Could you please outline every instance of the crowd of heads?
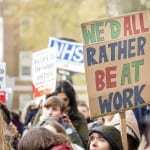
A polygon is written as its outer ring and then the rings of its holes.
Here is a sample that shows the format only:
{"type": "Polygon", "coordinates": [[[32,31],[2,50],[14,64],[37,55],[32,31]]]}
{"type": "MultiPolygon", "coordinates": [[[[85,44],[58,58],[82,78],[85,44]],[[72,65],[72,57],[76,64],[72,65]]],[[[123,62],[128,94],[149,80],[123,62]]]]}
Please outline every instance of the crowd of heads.
{"type": "Polygon", "coordinates": [[[21,138],[18,145],[18,149],[21,150],[55,150],[59,147],[60,150],[62,149],[67,150],[72,150],[71,141],[62,134],[56,134],[52,131],[43,127],[32,127],[34,128],[30,128],[26,134],[21,138]]]}
{"type": "MultiPolygon", "coordinates": [[[[0,148],[3,150],[123,150],[123,144],[121,134],[120,118],[118,113],[97,118],[91,119],[90,114],[90,110],[88,105],[86,101],[82,101],[77,98],[77,94],[74,88],[72,83],[66,80],[61,80],[57,82],[55,91],[49,95],[47,95],[45,100],[39,103],[35,102],[35,100],[28,103],[22,112],[13,112],[9,110],[5,104],[0,103],[0,141],[1,143],[0,148]]],[[[145,115],[140,129],[139,127],[139,123],[134,111],[128,110],[126,113],[126,130],[127,134],[128,150],[145,150],[149,149],[150,145],[150,115],[145,115]]]]}

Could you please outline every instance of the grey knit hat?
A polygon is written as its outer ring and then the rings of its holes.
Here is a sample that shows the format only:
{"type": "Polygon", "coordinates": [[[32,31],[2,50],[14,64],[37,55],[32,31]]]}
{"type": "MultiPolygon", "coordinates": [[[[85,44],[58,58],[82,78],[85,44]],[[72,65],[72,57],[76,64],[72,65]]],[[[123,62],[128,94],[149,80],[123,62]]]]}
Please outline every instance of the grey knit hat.
{"type": "Polygon", "coordinates": [[[89,136],[93,133],[95,132],[99,134],[105,139],[107,140],[110,145],[112,149],[113,150],[123,150],[123,148],[121,136],[120,131],[115,128],[116,127],[110,126],[99,126],[101,127],[96,127],[91,129],[89,132],[89,136]]]}

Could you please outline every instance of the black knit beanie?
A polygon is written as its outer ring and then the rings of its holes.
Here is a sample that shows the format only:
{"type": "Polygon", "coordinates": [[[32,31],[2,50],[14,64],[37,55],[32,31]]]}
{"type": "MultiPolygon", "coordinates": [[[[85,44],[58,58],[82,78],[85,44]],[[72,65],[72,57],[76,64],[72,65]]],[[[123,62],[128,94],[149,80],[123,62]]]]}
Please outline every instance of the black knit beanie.
{"type": "Polygon", "coordinates": [[[107,140],[110,145],[112,149],[113,150],[123,150],[123,147],[121,137],[120,131],[115,128],[116,127],[110,126],[99,126],[101,127],[96,127],[91,129],[89,133],[89,135],[90,135],[95,132],[99,134],[105,139],[107,140]]]}

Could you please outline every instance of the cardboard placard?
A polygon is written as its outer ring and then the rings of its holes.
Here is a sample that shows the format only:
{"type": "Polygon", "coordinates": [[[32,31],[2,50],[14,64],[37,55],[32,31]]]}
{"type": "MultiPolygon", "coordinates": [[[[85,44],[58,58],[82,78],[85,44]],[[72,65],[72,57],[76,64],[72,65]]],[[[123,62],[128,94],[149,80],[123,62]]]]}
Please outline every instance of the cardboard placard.
{"type": "Polygon", "coordinates": [[[150,38],[149,15],[149,11],[143,11],[145,12],[140,12],[126,15],[126,16],[117,17],[104,20],[93,21],[81,24],[81,26],[84,44],[83,48],[84,50],[84,60],[86,77],[88,93],[89,97],[89,105],[92,118],[127,110],[144,105],[150,102],[150,66],[149,68],[150,60],[150,53],[149,49],[150,45],[150,38]]]}

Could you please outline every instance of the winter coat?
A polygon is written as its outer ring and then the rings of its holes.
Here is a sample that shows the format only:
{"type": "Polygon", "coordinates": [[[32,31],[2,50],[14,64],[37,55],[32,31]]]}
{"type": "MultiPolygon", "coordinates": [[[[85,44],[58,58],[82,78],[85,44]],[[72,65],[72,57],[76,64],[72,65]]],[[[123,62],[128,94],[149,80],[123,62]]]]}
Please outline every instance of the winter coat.
{"type": "Polygon", "coordinates": [[[88,140],[88,129],[87,122],[85,118],[80,112],[74,113],[73,112],[69,114],[71,115],[69,116],[71,121],[72,121],[72,125],[73,124],[81,139],[83,143],[85,150],[87,148],[88,140]]]}

